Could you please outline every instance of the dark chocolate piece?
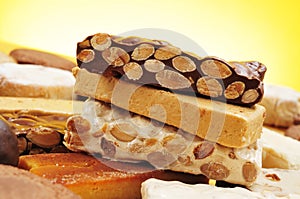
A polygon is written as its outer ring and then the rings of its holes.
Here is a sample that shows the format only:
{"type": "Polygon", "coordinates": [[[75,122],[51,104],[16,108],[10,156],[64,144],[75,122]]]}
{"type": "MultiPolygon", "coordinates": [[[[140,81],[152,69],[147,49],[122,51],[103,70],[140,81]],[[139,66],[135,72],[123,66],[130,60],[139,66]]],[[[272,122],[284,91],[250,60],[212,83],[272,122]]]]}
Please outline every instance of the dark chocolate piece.
{"type": "Polygon", "coordinates": [[[266,69],[264,65],[256,61],[242,62],[228,62],[216,57],[199,57],[191,53],[183,52],[178,48],[164,41],[152,40],[136,37],[119,37],[101,33],[88,37],[77,45],[77,62],[79,67],[93,73],[116,77],[134,83],[153,86],[162,89],[170,90],[172,92],[180,92],[186,94],[199,96],[243,106],[251,106],[257,103],[262,99],[263,93],[263,80],[266,69]]]}
{"type": "Polygon", "coordinates": [[[18,165],[19,156],[18,151],[18,143],[16,135],[12,132],[10,127],[9,126],[4,120],[0,119],[0,164],[4,164],[16,166],[18,165]]]}

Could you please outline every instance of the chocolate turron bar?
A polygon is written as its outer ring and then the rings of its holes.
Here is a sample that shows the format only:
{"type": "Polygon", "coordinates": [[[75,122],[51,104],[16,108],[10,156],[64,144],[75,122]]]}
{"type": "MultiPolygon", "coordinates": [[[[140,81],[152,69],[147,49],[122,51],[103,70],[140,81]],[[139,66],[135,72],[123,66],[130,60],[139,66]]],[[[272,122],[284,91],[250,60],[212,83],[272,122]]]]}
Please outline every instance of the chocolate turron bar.
{"type": "Polygon", "coordinates": [[[154,86],[158,88],[170,90],[174,92],[180,92],[225,101],[228,103],[245,106],[251,106],[259,102],[263,95],[263,80],[266,69],[264,65],[256,61],[234,62],[228,62],[216,57],[200,57],[191,53],[181,51],[181,49],[170,44],[164,41],[152,40],[136,37],[118,37],[100,33],[88,37],[77,45],[77,59],[79,67],[93,73],[109,75],[123,79],[132,83],[143,84],[154,86]]]}
{"type": "Polygon", "coordinates": [[[84,106],[81,115],[71,116],[67,122],[67,132],[64,137],[64,143],[67,148],[73,151],[82,151],[94,154],[99,154],[105,158],[118,161],[146,161],[157,169],[163,169],[192,174],[201,174],[211,179],[220,180],[242,185],[252,185],[260,172],[262,148],[258,140],[261,136],[265,111],[264,107],[257,104],[263,96],[263,85],[262,81],[266,70],[265,66],[258,62],[227,62],[215,57],[198,57],[190,53],[186,53],[166,42],[135,37],[117,37],[102,33],[90,36],[77,45],[77,59],[78,67],[73,68],[73,73],[76,78],[74,92],[78,95],[89,97],[84,106]]]}

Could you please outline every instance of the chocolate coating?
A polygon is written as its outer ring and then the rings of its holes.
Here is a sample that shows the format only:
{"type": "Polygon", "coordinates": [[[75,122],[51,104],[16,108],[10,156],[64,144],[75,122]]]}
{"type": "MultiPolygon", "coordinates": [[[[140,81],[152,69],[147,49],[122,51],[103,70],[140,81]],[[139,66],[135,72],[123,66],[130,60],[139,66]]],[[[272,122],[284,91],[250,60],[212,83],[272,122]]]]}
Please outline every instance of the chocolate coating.
{"type": "Polygon", "coordinates": [[[17,138],[15,134],[13,134],[9,126],[2,120],[0,120],[0,164],[5,164],[15,166],[17,166],[19,158],[18,145],[17,138]]]}

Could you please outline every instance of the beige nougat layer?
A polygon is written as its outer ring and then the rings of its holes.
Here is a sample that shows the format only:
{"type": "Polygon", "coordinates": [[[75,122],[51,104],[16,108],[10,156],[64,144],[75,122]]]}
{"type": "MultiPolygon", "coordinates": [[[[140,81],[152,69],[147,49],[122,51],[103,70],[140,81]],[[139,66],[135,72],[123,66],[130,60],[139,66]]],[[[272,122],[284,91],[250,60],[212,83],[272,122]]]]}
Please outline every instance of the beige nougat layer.
{"type": "Polygon", "coordinates": [[[132,84],[122,81],[112,77],[105,77],[97,74],[91,73],[84,69],[79,70],[75,68],[74,73],[76,77],[76,83],[74,88],[74,92],[79,95],[88,96],[106,102],[110,103],[130,111],[159,121],[176,127],[207,140],[213,141],[225,146],[230,147],[238,148],[247,146],[255,142],[261,135],[263,122],[265,115],[265,110],[262,106],[256,105],[251,108],[242,107],[192,96],[177,94],[149,87],[132,84]]]}
{"type": "Polygon", "coordinates": [[[222,180],[237,184],[246,185],[252,184],[255,180],[260,170],[262,149],[258,142],[243,148],[233,148],[227,147],[205,140],[176,128],[157,122],[136,114],[132,114],[125,110],[111,106],[102,102],[86,101],[81,116],[75,116],[68,119],[67,126],[68,130],[65,135],[65,145],[70,149],[74,151],[82,151],[94,154],[94,153],[101,154],[102,157],[120,161],[146,161],[150,163],[158,169],[165,169],[194,174],[203,174],[211,179],[222,180]]]}

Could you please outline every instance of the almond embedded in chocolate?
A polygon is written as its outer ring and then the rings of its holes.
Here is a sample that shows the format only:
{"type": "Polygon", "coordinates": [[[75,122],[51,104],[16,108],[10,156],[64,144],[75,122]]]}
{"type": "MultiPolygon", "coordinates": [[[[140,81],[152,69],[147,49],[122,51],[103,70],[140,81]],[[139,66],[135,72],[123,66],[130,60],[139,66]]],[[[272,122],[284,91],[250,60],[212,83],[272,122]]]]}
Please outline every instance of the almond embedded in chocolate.
{"type": "Polygon", "coordinates": [[[164,87],[172,90],[173,89],[188,88],[191,86],[191,82],[185,77],[179,73],[174,71],[168,70],[163,70],[156,73],[155,77],[157,81],[160,85],[164,87]]]}
{"type": "Polygon", "coordinates": [[[178,48],[174,46],[168,45],[170,46],[165,46],[158,48],[155,52],[154,57],[159,60],[167,60],[172,58],[176,56],[181,54],[181,50],[178,48]]]}
{"type": "Polygon", "coordinates": [[[209,76],[213,78],[220,78],[224,79],[230,76],[232,73],[228,66],[221,62],[222,61],[210,59],[208,60],[206,60],[201,63],[200,67],[204,74],[209,76]]]}
{"type": "Polygon", "coordinates": [[[146,60],[147,59],[152,55],[153,55],[155,50],[153,46],[149,44],[141,44],[135,48],[131,55],[132,59],[138,61],[146,60]]]}
{"type": "Polygon", "coordinates": [[[84,63],[88,63],[94,60],[95,56],[95,54],[93,50],[89,49],[85,49],[83,50],[77,54],[77,59],[83,62],[84,63]]]}
{"type": "Polygon", "coordinates": [[[240,100],[244,103],[251,103],[257,100],[259,96],[259,93],[254,89],[250,89],[246,91],[245,91],[243,95],[242,96],[242,100],[240,100]]]}
{"type": "Polygon", "coordinates": [[[108,48],[109,46],[110,48],[111,43],[111,39],[109,35],[104,33],[97,33],[99,34],[95,34],[90,40],[90,42],[93,48],[99,51],[102,51],[108,48]]]}
{"type": "Polygon", "coordinates": [[[107,49],[102,52],[102,55],[103,59],[109,64],[106,67],[109,65],[113,65],[111,66],[116,67],[122,66],[130,61],[130,57],[126,51],[121,48],[117,47],[112,47],[107,49]]]}
{"type": "Polygon", "coordinates": [[[144,64],[144,68],[148,71],[152,73],[156,73],[164,69],[165,65],[163,62],[155,59],[149,59],[147,60],[146,60],[144,64]]]}
{"type": "Polygon", "coordinates": [[[223,89],[221,85],[217,80],[207,76],[198,79],[196,84],[198,92],[203,95],[207,96],[216,97],[221,96],[223,92],[223,89]]]}
{"type": "Polygon", "coordinates": [[[125,64],[123,68],[124,72],[128,79],[133,80],[137,80],[141,78],[143,74],[143,70],[139,64],[135,62],[130,62],[126,64],[125,64]]]}
{"type": "Polygon", "coordinates": [[[226,99],[235,99],[241,96],[243,93],[245,89],[245,84],[243,82],[239,81],[236,81],[228,85],[224,92],[224,95],[226,99]]]}
{"type": "Polygon", "coordinates": [[[172,61],[173,67],[177,69],[179,71],[184,73],[187,72],[191,72],[196,70],[196,66],[195,64],[189,57],[185,56],[178,56],[172,59],[172,61]]]}

